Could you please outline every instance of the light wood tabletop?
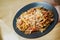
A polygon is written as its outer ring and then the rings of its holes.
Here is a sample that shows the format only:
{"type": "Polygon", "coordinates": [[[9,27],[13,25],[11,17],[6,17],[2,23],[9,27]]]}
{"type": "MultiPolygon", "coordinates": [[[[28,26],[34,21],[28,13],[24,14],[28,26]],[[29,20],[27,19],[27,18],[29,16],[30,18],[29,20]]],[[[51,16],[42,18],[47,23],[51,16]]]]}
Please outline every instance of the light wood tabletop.
{"type": "Polygon", "coordinates": [[[8,38],[8,36],[6,36],[8,34],[11,35],[11,36],[9,36],[9,39],[13,40],[12,38],[14,38],[14,36],[16,36],[14,40],[60,40],[60,23],[58,22],[55,27],[54,27],[53,30],[49,32],[49,33],[41,37],[38,38],[35,38],[35,39],[27,39],[27,38],[24,38],[18,35],[14,30],[13,28],[13,24],[12,23],[13,23],[13,19],[16,14],[17,11],[26,5],[33,2],[41,2],[42,0],[0,0],[0,20],[2,20],[3,22],[0,21],[0,31],[1,33],[0,33],[0,40],[4,39],[3,40],[9,40],[4,38],[8,38]],[[4,23],[5,23],[5,28],[4,28],[4,23]],[[1,37],[1,36],[3,36],[1,37]],[[12,38],[11,37],[12,36],[12,38]],[[11,33],[11,34],[10,33],[11,33]],[[13,36],[12,36],[13,35],[13,36]],[[16,38],[17,37],[17,38],[16,38]]]}

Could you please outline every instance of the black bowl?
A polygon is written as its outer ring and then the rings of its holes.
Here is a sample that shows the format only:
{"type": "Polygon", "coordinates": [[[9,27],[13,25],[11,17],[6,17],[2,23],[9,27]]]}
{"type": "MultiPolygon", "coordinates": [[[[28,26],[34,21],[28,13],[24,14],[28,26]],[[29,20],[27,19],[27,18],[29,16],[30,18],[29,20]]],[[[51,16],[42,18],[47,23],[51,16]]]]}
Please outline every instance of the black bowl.
{"type": "Polygon", "coordinates": [[[28,38],[35,38],[43,36],[51,31],[55,26],[58,21],[58,14],[55,8],[51,5],[45,2],[36,2],[29,4],[20,9],[15,16],[13,22],[13,27],[16,33],[23,37],[28,38]],[[18,18],[21,14],[21,13],[26,11],[30,9],[30,8],[34,8],[35,7],[42,7],[47,9],[53,11],[54,15],[54,20],[49,26],[43,33],[39,32],[37,32],[27,35],[20,31],[16,26],[16,18],[18,18]]]}

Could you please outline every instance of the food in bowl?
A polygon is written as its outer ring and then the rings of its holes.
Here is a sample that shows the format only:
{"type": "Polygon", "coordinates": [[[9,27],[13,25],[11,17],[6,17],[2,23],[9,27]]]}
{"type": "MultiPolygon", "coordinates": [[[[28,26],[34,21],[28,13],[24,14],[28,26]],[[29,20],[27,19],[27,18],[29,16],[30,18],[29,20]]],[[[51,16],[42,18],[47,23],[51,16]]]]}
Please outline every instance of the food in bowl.
{"type": "Polygon", "coordinates": [[[52,11],[46,9],[42,7],[37,8],[39,7],[35,8],[32,8],[22,13],[17,19],[16,25],[18,29],[26,34],[30,34],[38,31],[40,32],[44,32],[47,28],[48,26],[49,28],[49,26],[54,20],[53,16],[54,16],[52,11]]]}

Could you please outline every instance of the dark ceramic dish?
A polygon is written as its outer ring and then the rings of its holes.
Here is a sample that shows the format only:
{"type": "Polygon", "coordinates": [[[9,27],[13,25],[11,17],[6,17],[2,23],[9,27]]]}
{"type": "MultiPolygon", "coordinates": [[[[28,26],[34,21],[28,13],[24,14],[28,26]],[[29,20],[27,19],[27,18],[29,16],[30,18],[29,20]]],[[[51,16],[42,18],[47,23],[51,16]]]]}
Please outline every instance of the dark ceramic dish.
{"type": "Polygon", "coordinates": [[[29,4],[20,9],[16,14],[13,20],[13,27],[16,33],[23,37],[28,38],[35,38],[43,36],[51,31],[55,26],[58,21],[58,14],[55,8],[51,5],[45,2],[36,2],[29,4]],[[31,8],[35,8],[33,7],[42,7],[47,9],[53,11],[54,15],[54,20],[49,26],[43,33],[39,32],[36,32],[29,35],[27,35],[20,31],[16,26],[16,18],[18,18],[21,14],[21,13],[26,11],[31,8]]]}

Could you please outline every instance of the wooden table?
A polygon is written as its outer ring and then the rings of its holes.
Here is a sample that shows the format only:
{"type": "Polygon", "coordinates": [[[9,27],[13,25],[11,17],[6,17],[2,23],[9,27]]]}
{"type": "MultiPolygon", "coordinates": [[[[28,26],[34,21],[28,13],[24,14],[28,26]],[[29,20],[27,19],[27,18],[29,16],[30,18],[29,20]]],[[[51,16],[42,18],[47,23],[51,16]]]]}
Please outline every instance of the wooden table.
{"type": "MultiPolygon", "coordinates": [[[[8,36],[6,36],[8,34],[10,35],[10,33],[13,33],[15,36],[17,36],[18,39],[16,39],[16,37],[15,38],[16,40],[60,40],[60,23],[57,23],[57,25],[54,27],[54,29],[50,32],[44,36],[43,36],[39,38],[36,38],[36,39],[27,39],[27,38],[24,38],[15,33],[15,31],[13,30],[13,25],[12,22],[13,22],[14,15],[15,16],[16,12],[21,8],[26,5],[33,2],[41,2],[42,0],[35,0],[33,1],[33,0],[0,0],[0,19],[4,21],[4,23],[0,22],[0,24],[2,24],[0,25],[0,31],[2,32],[0,33],[0,40],[2,40],[2,39],[5,40],[4,38],[5,36],[8,38],[8,36]],[[4,23],[6,24],[4,29],[4,23]],[[1,25],[3,25],[3,27],[1,25]],[[6,25],[8,25],[6,26],[6,25]],[[6,35],[4,36],[4,35],[6,35]],[[2,37],[1,37],[2,36],[2,37]]],[[[12,38],[9,39],[13,40],[12,38]]],[[[10,36],[11,37],[11,36],[10,36]]],[[[14,38],[14,37],[13,37],[14,38]]]]}

